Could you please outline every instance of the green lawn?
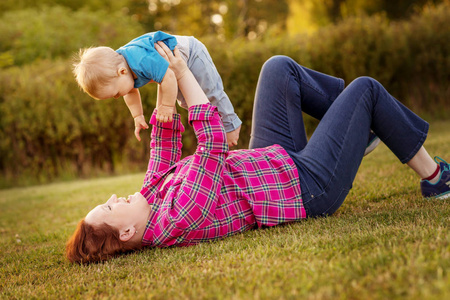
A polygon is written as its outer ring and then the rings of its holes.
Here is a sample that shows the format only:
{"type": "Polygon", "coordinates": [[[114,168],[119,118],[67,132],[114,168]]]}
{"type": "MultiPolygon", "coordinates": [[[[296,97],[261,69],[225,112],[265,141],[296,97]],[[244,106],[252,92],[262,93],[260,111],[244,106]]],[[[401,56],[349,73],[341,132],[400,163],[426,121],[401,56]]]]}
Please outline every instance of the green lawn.
{"type": "MultiPolygon", "coordinates": [[[[332,217],[302,221],[298,223],[261,230],[256,230],[218,241],[185,248],[151,249],[119,258],[103,264],[83,266],[69,264],[63,257],[64,245],[79,219],[98,203],[105,200],[113,193],[127,195],[139,190],[144,174],[110,178],[87,180],[0,191],[0,299],[57,298],[61,299],[80,298],[232,299],[450,299],[450,201],[428,201],[421,198],[416,175],[405,166],[400,164],[384,145],[365,158],[352,191],[342,207],[332,217]]],[[[429,152],[450,160],[450,122],[433,123],[430,136],[426,143],[429,152]]]]}

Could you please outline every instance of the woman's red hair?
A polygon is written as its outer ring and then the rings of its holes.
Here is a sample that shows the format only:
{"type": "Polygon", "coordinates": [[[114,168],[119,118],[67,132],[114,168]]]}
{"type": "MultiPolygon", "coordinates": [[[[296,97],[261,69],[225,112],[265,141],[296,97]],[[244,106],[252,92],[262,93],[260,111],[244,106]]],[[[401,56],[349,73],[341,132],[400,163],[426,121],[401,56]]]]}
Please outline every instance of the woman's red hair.
{"type": "Polygon", "coordinates": [[[74,233],[68,241],[66,245],[66,256],[69,261],[73,263],[75,262],[80,264],[104,261],[115,256],[120,253],[128,251],[132,249],[129,244],[120,240],[119,231],[111,226],[105,223],[97,226],[93,226],[87,223],[82,219],[78,224],[74,233]]]}

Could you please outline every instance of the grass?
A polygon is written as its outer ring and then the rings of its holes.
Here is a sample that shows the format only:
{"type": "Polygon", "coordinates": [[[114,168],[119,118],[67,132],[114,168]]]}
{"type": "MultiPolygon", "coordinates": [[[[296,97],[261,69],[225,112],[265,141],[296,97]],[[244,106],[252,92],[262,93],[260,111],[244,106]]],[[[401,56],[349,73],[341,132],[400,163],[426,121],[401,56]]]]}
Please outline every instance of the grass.
{"type": "MultiPolygon", "coordinates": [[[[0,191],[0,299],[49,298],[64,299],[68,298],[214,299],[450,299],[450,201],[428,201],[421,198],[416,175],[405,166],[400,164],[383,144],[364,160],[351,193],[336,214],[329,218],[313,219],[263,230],[251,231],[222,240],[185,248],[149,249],[100,264],[86,266],[70,265],[63,257],[64,245],[79,219],[98,203],[105,200],[113,193],[127,195],[139,189],[143,174],[53,184],[0,191]]],[[[450,159],[450,122],[434,122],[426,145],[429,152],[450,159]]]]}

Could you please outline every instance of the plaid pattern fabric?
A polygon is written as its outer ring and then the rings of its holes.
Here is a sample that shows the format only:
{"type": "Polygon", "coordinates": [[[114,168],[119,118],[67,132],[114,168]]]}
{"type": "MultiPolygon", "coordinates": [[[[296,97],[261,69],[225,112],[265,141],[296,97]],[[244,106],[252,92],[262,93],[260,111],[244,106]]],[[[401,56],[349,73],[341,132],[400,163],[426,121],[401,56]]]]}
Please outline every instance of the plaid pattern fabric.
{"type": "Polygon", "coordinates": [[[157,123],[154,112],[150,122],[153,126],[151,136],[151,149],[150,160],[141,193],[152,207],[142,244],[146,246],[164,247],[173,245],[184,246],[227,236],[257,227],[272,226],[282,223],[295,221],[307,217],[302,202],[298,173],[295,164],[283,148],[277,145],[259,149],[229,151],[223,126],[216,108],[208,104],[190,107],[189,112],[189,122],[194,128],[198,141],[198,145],[195,154],[180,160],[181,152],[181,133],[185,130],[178,115],[174,115],[173,123],[157,123]],[[174,174],[171,180],[162,188],[164,180],[170,172],[174,174]]]}

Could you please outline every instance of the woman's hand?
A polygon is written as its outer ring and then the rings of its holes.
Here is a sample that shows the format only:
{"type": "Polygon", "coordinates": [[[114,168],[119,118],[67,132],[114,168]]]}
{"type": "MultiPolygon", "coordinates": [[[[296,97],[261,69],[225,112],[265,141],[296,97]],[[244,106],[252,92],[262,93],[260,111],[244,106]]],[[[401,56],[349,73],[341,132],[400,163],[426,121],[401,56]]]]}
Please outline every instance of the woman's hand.
{"type": "Polygon", "coordinates": [[[227,140],[229,148],[236,146],[239,138],[239,135],[241,127],[240,125],[238,128],[233,131],[229,132],[226,133],[227,137],[227,140]]]}
{"type": "Polygon", "coordinates": [[[178,47],[175,47],[173,52],[168,48],[166,44],[160,41],[159,42],[155,44],[155,48],[162,57],[166,59],[169,63],[169,67],[175,74],[177,80],[179,80],[185,75],[188,68],[185,61],[182,58],[178,49],[178,47]]]}
{"type": "Polygon", "coordinates": [[[204,92],[182,58],[179,51],[176,46],[174,50],[174,54],[163,42],[158,42],[155,46],[155,48],[162,57],[166,59],[169,63],[169,67],[175,75],[176,79],[178,83],[178,86],[184,97],[188,106],[189,107],[197,105],[209,103],[209,101],[204,92]]]}
{"type": "Polygon", "coordinates": [[[162,123],[170,122],[173,120],[173,116],[174,106],[160,105],[157,108],[157,113],[156,117],[157,121],[164,122],[162,123]]]}

